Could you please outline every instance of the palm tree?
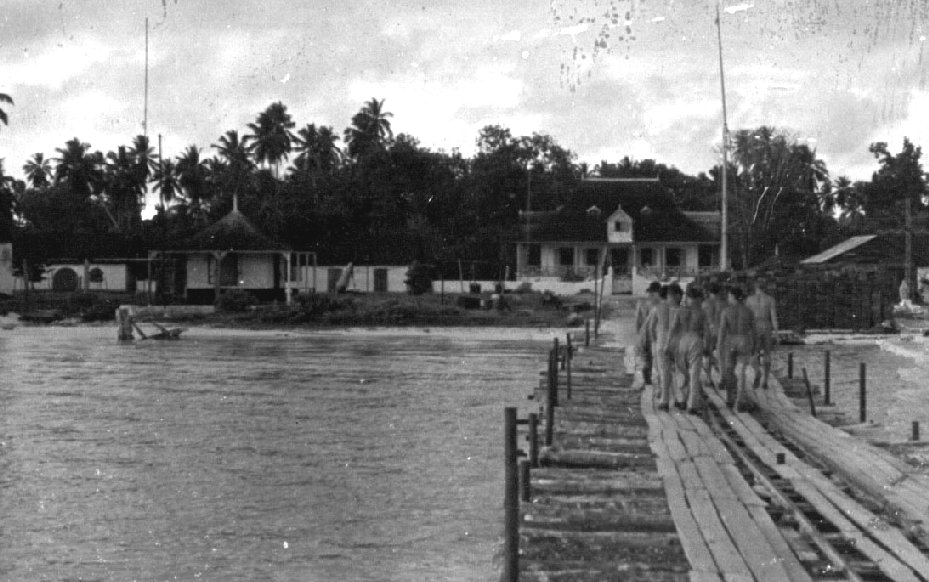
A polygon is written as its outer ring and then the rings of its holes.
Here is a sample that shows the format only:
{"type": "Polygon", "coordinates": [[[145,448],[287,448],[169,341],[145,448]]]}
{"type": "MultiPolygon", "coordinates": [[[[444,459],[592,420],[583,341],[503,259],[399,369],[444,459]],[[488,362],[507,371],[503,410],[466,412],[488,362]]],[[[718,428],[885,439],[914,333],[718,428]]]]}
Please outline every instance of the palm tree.
{"type": "Polygon", "coordinates": [[[209,185],[207,168],[201,157],[201,151],[196,145],[190,145],[182,155],[178,157],[176,165],[177,181],[182,191],[189,202],[189,211],[197,221],[205,219],[205,210],[202,203],[209,197],[209,185]]]}
{"type": "Polygon", "coordinates": [[[356,157],[363,157],[373,153],[386,150],[393,137],[391,126],[388,118],[394,115],[383,110],[384,101],[372,97],[371,101],[365,103],[362,108],[352,119],[352,126],[345,130],[345,140],[348,145],[349,154],[356,157]]]}
{"type": "Polygon", "coordinates": [[[112,217],[115,217],[115,227],[121,232],[129,232],[139,227],[141,223],[141,206],[144,196],[146,180],[145,172],[141,169],[134,152],[127,151],[126,146],[120,146],[116,152],[109,152],[106,157],[107,163],[105,169],[106,192],[108,205],[112,207],[112,217]]]}
{"type": "Polygon", "coordinates": [[[252,143],[255,160],[259,163],[266,163],[275,167],[275,175],[278,175],[278,166],[281,160],[286,159],[290,151],[293,136],[290,131],[295,125],[282,102],[274,102],[263,112],[258,115],[255,122],[247,125],[252,132],[249,138],[252,143]]]}
{"type": "Polygon", "coordinates": [[[133,140],[133,145],[131,149],[131,155],[135,172],[136,172],[140,181],[145,185],[149,181],[155,172],[158,166],[158,162],[157,155],[154,151],[149,142],[148,136],[142,135],[137,135],[133,140]]]}
{"type": "Polygon", "coordinates": [[[321,174],[331,174],[340,164],[342,157],[342,152],[336,144],[339,138],[334,132],[332,126],[321,126],[317,128],[314,124],[308,124],[297,132],[295,140],[299,154],[295,160],[294,168],[301,172],[310,179],[315,193],[316,189],[316,175],[321,174]]]}
{"type": "Polygon", "coordinates": [[[52,170],[49,160],[45,159],[43,153],[35,153],[32,158],[23,165],[23,170],[32,187],[39,189],[47,187],[50,182],[50,178],[52,170]]]}
{"type": "Polygon", "coordinates": [[[89,152],[90,144],[81,141],[76,137],[66,143],[64,148],[55,148],[60,157],[56,158],[55,184],[65,183],[72,196],[80,201],[101,193],[103,189],[103,173],[104,159],[100,152],[89,152]]]}
{"type": "Polygon", "coordinates": [[[155,182],[154,189],[159,195],[160,202],[163,208],[167,209],[167,207],[177,196],[180,191],[180,186],[177,177],[177,168],[175,162],[168,160],[163,160],[156,169],[153,177],[155,182]]]}
{"type": "Polygon", "coordinates": [[[216,143],[210,145],[216,149],[223,163],[216,165],[216,179],[221,182],[231,183],[234,197],[238,195],[243,184],[247,184],[251,178],[255,165],[251,158],[247,140],[240,138],[237,130],[228,130],[225,135],[219,137],[216,143]]]}
{"type": "MultiPolygon", "coordinates": [[[[0,103],[6,103],[12,105],[14,105],[13,99],[8,95],[0,92],[0,103]]],[[[4,125],[8,125],[8,117],[6,112],[2,109],[0,109],[0,120],[4,125]]]]}

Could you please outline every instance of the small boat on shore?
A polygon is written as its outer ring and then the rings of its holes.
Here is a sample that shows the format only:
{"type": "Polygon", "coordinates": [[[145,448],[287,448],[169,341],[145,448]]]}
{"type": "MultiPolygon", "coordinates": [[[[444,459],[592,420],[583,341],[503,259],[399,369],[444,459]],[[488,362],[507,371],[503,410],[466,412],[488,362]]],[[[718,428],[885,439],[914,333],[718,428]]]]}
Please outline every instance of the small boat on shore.
{"type": "Polygon", "coordinates": [[[187,329],[183,328],[167,328],[164,326],[155,322],[150,323],[160,330],[153,334],[147,334],[140,328],[138,324],[133,321],[132,324],[138,332],[143,340],[175,340],[180,339],[181,334],[187,329]]]}

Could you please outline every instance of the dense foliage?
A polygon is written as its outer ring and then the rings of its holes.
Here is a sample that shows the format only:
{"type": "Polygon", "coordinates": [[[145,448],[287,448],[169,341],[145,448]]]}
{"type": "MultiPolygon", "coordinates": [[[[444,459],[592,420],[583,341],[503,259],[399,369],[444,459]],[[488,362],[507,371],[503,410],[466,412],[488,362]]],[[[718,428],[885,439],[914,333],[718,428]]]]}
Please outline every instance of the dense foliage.
{"type": "MultiPolygon", "coordinates": [[[[271,103],[243,133],[229,129],[205,150],[191,143],[179,156],[159,158],[144,136],[137,136],[130,145],[104,155],[76,137],[57,149],[54,160],[37,153],[23,165],[26,181],[13,180],[0,170],[0,233],[8,236],[14,226],[32,236],[69,240],[74,237],[120,236],[152,248],[188,236],[229,212],[236,196],[241,210],[263,231],[296,249],[317,251],[320,264],[358,263],[449,265],[459,260],[512,265],[521,209],[552,209],[569,197],[580,179],[593,175],[608,177],[658,177],[682,210],[718,210],[720,166],[694,176],[653,160],[605,162],[593,168],[576,162],[576,155],[547,135],[514,136],[509,129],[495,125],[483,127],[476,138],[477,152],[473,157],[422,147],[414,136],[394,132],[384,100],[371,99],[354,115],[344,132],[311,123],[298,126],[282,102],[271,103]],[[158,196],[157,213],[151,221],[141,220],[146,190],[158,196]]],[[[732,260],[736,267],[757,265],[776,256],[804,256],[850,235],[903,226],[901,202],[909,197],[917,214],[925,210],[925,177],[920,162],[921,150],[905,139],[901,153],[892,155],[886,143],[871,144],[879,166],[871,182],[852,183],[843,176],[833,180],[814,150],[784,132],[765,126],[734,133],[728,176],[732,260]]],[[[13,102],[0,94],[0,104],[13,102]]],[[[0,108],[0,124],[7,116],[0,108]]]]}

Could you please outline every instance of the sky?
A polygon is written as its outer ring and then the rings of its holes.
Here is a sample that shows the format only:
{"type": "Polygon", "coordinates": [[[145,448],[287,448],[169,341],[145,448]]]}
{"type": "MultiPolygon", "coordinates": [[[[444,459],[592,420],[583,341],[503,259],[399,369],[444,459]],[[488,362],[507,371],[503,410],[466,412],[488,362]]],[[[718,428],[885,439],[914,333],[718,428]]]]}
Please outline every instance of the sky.
{"type": "MultiPolygon", "coordinates": [[[[23,163],[37,151],[52,157],[73,136],[106,153],[144,132],[145,18],[149,19],[149,85],[148,134],[155,147],[161,134],[165,156],[176,156],[192,143],[208,150],[227,129],[240,131],[273,101],[283,101],[299,127],[309,123],[333,126],[340,134],[366,100],[383,98],[395,132],[411,134],[427,147],[472,154],[480,127],[491,124],[505,125],[516,135],[547,133],[591,165],[623,158],[653,159],[691,173],[706,171],[719,159],[722,116],[715,0],[380,0],[119,0],[5,0],[0,26],[0,91],[13,97],[15,105],[0,105],[9,115],[9,126],[0,127],[0,154],[7,172],[21,178],[23,163]]],[[[929,30],[929,0],[722,0],[721,24],[729,129],[736,130],[772,125],[815,147],[832,174],[867,180],[878,165],[867,149],[872,141],[886,141],[898,152],[904,136],[929,146],[929,91],[923,49],[929,30]]]]}

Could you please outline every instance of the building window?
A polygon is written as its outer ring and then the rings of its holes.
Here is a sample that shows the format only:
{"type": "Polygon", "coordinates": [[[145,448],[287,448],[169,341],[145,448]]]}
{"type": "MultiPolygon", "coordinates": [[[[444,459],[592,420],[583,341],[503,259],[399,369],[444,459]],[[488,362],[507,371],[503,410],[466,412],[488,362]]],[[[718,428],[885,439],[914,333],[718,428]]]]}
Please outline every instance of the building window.
{"type": "Polygon", "coordinates": [[[527,259],[527,265],[531,267],[537,267],[541,266],[541,245],[537,244],[528,244],[527,259]]]}
{"type": "Polygon", "coordinates": [[[639,252],[639,257],[640,261],[639,263],[641,267],[651,267],[655,266],[655,260],[654,249],[650,248],[642,248],[639,252]]]}
{"type": "Polygon", "coordinates": [[[665,250],[666,266],[670,268],[674,268],[683,266],[683,251],[679,248],[667,248],[665,250]]]}
{"type": "Polygon", "coordinates": [[[594,248],[585,249],[585,264],[588,266],[596,266],[599,262],[599,249],[594,248]]]}
{"type": "Polygon", "coordinates": [[[715,256],[714,247],[711,245],[699,245],[698,250],[698,267],[713,267],[715,262],[715,256]]]}
{"type": "Polygon", "coordinates": [[[574,247],[563,247],[559,249],[559,261],[560,265],[565,266],[574,266],[574,247]]]}
{"type": "Polygon", "coordinates": [[[631,224],[627,221],[617,220],[614,224],[614,228],[615,232],[627,232],[631,231],[631,224]]]}

